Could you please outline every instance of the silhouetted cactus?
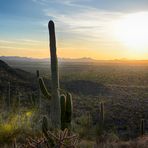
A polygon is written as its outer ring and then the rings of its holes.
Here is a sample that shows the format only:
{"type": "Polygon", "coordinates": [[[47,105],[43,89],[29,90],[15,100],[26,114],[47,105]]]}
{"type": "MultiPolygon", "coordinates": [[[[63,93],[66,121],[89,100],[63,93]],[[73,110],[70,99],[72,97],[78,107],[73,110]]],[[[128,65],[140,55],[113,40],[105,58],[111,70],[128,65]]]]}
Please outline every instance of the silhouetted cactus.
{"type": "Polygon", "coordinates": [[[45,98],[48,98],[46,99],[51,100],[51,95],[48,91],[44,83],[43,78],[40,77],[39,79],[39,83],[41,91],[45,98]]]}
{"type": "Polygon", "coordinates": [[[73,110],[72,97],[70,93],[67,93],[66,97],[65,95],[61,95],[60,99],[61,103],[61,129],[64,130],[66,128],[70,128],[72,117],[73,110]]]}
{"type": "Polygon", "coordinates": [[[10,93],[11,89],[11,85],[9,81],[8,83],[7,90],[7,94],[6,105],[9,111],[11,103],[11,97],[10,99],[11,91],[10,93]]]}
{"type": "Polygon", "coordinates": [[[141,136],[143,136],[145,132],[144,121],[144,119],[141,119],[140,128],[140,132],[141,136]]]}
{"type": "Polygon", "coordinates": [[[60,99],[61,105],[61,128],[62,130],[65,129],[65,118],[66,104],[66,96],[65,95],[61,95],[60,99]]]}
{"type": "Polygon", "coordinates": [[[68,131],[70,130],[66,129],[62,130],[64,131],[60,130],[56,130],[51,132],[52,131],[48,130],[48,121],[46,116],[43,117],[42,128],[44,136],[40,138],[34,138],[36,139],[28,138],[27,139],[27,143],[23,146],[26,148],[46,148],[44,147],[51,148],[76,148],[78,145],[78,135],[74,134],[68,131]]]}
{"type": "MultiPolygon", "coordinates": [[[[59,127],[63,129],[69,126],[71,122],[72,116],[72,98],[70,93],[66,93],[66,97],[62,94],[60,94],[60,89],[61,91],[59,84],[59,78],[58,65],[58,61],[56,51],[56,45],[55,32],[54,25],[53,21],[49,21],[48,28],[49,28],[50,42],[50,47],[51,65],[51,93],[49,93],[42,78],[40,76],[39,79],[39,83],[41,91],[45,98],[48,98],[46,99],[50,100],[50,108],[51,110],[50,115],[53,127],[58,128],[60,128],[59,127]]],[[[39,73],[36,74],[39,75],[39,73]]]]}
{"type": "MultiPolygon", "coordinates": [[[[41,105],[41,98],[39,85],[38,84],[37,91],[37,102],[39,109],[41,105]]],[[[38,80],[40,76],[39,71],[38,69],[36,72],[37,80],[38,80]]]]}
{"type": "Polygon", "coordinates": [[[43,133],[46,133],[48,130],[48,120],[46,116],[43,117],[42,125],[42,129],[43,133]]]}
{"type": "Polygon", "coordinates": [[[64,128],[69,128],[71,123],[73,111],[72,97],[73,96],[69,93],[67,93],[66,100],[66,106],[65,117],[66,127],[64,128]]]}
{"type": "Polygon", "coordinates": [[[104,103],[102,101],[100,104],[100,123],[103,128],[104,120],[104,103]]]}
{"type": "Polygon", "coordinates": [[[39,76],[39,70],[36,71],[37,78],[39,78],[40,74],[39,76]]]}
{"type": "Polygon", "coordinates": [[[49,127],[48,126],[48,120],[46,116],[43,117],[42,126],[42,131],[44,134],[48,142],[48,146],[49,144],[52,148],[54,145],[54,141],[53,140],[48,134],[49,127]]]}
{"type": "Polygon", "coordinates": [[[51,63],[51,85],[52,83],[51,88],[51,110],[52,114],[51,115],[52,121],[55,126],[56,127],[60,127],[61,123],[61,115],[60,100],[59,87],[60,89],[59,84],[59,80],[58,65],[58,61],[56,51],[56,43],[55,32],[54,23],[53,21],[49,21],[48,25],[50,40],[50,47],[51,63]]]}
{"type": "Polygon", "coordinates": [[[36,101],[36,97],[34,93],[32,93],[31,96],[31,102],[34,107],[36,107],[37,103],[36,101]]]}
{"type": "Polygon", "coordinates": [[[20,108],[20,104],[21,98],[20,100],[21,95],[18,89],[17,91],[17,102],[18,108],[20,108]]]}
{"type": "Polygon", "coordinates": [[[97,141],[101,138],[104,132],[104,104],[102,101],[100,104],[100,111],[99,116],[100,114],[99,122],[97,126],[96,132],[97,136],[97,141]]]}

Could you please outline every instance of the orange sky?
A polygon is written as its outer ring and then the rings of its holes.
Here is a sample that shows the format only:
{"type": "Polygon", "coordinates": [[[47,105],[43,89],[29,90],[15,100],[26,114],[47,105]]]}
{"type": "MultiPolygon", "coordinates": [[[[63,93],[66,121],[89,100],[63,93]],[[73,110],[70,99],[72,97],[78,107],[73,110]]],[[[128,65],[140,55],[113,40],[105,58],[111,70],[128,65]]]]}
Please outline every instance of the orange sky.
{"type": "Polygon", "coordinates": [[[77,58],[88,57],[101,60],[120,59],[124,58],[129,59],[135,59],[139,60],[148,59],[148,11],[141,6],[141,4],[145,6],[147,5],[141,2],[143,1],[135,2],[134,1],[135,7],[131,12],[128,3],[130,0],[127,0],[118,2],[114,0],[112,2],[106,3],[104,1],[96,0],[88,1],[84,3],[84,1],[66,0],[61,1],[59,0],[54,1],[42,0],[33,0],[21,2],[18,3],[18,0],[15,0],[8,5],[6,1],[0,2],[0,19],[4,21],[0,21],[0,56],[15,56],[39,58],[45,58],[49,56],[48,37],[48,30],[47,28],[48,20],[52,19],[55,23],[56,31],[58,55],[59,57],[68,58],[77,58]],[[120,10],[116,8],[116,4],[120,6],[120,10]]]}

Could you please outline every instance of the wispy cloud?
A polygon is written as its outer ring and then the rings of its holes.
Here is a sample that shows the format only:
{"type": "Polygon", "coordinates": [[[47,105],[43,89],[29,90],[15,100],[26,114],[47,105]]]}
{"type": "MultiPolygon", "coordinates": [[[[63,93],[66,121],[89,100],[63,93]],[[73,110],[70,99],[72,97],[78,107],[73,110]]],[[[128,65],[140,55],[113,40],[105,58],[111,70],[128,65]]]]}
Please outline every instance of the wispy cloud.
{"type": "Polygon", "coordinates": [[[81,2],[85,2],[90,1],[92,0],[32,0],[33,2],[40,3],[57,3],[67,5],[71,5],[81,2]]]}
{"type": "MultiPolygon", "coordinates": [[[[44,15],[47,16],[55,21],[57,29],[57,32],[61,33],[62,35],[64,34],[68,36],[77,38],[82,39],[94,41],[102,42],[105,40],[113,40],[112,35],[112,28],[116,20],[123,16],[124,15],[122,12],[97,9],[93,7],[86,5],[84,3],[92,0],[42,0],[32,0],[38,3],[51,4],[56,4],[59,8],[61,7],[62,9],[57,9],[50,7],[50,9],[45,6],[43,10],[44,15]],[[83,3],[85,5],[82,5],[82,1],[83,3]]],[[[42,24],[46,27],[47,27],[47,21],[44,21],[46,22],[45,24],[42,20],[42,24]]]]}
{"type": "Polygon", "coordinates": [[[44,10],[45,15],[48,16],[56,22],[57,29],[59,32],[63,32],[75,35],[77,35],[77,37],[86,38],[84,39],[88,38],[91,40],[103,40],[104,36],[107,40],[107,37],[110,37],[112,28],[113,23],[114,25],[115,20],[119,19],[123,14],[123,13],[118,12],[114,12],[102,10],[95,9],[90,7],[91,8],[77,9],[77,11],[65,12],[62,13],[58,11],[52,10],[44,10]]]}
{"type": "Polygon", "coordinates": [[[22,48],[17,47],[7,46],[1,46],[0,44],[0,49],[9,49],[22,50],[26,50],[28,48],[24,48],[20,47],[22,48]]]}
{"type": "Polygon", "coordinates": [[[29,39],[17,39],[20,41],[32,44],[36,44],[36,43],[40,44],[41,42],[41,41],[29,39]]]}
{"type": "Polygon", "coordinates": [[[1,45],[3,43],[10,44],[14,44],[15,42],[14,41],[6,40],[0,40],[1,45]]]}
{"type": "MultiPolygon", "coordinates": [[[[85,2],[83,3],[88,2],[92,0],[50,0],[55,3],[55,2],[61,4],[69,6],[75,6],[80,7],[84,7],[84,5],[80,5],[79,2],[82,2],[80,3],[85,2]]],[[[86,4],[85,7],[87,7],[86,4]]],[[[47,1],[48,0],[46,0],[46,1],[47,1]]]]}
{"type": "Polygon", "coordinates": [[[19,44],[18,45],[22,44],[26,44],[31,45],[40,44],[41,42],[41,41],[29,39],[17,39],[13,40],[0,40],[0,44],[17,44],[15,45],[19,44]]]}
{"type": "Polygon", "coordinates": [[[46,0],[31,0],[35,3],[37,3],[44,6],[51,1],[49,0],[50,1],[46,0]]]}

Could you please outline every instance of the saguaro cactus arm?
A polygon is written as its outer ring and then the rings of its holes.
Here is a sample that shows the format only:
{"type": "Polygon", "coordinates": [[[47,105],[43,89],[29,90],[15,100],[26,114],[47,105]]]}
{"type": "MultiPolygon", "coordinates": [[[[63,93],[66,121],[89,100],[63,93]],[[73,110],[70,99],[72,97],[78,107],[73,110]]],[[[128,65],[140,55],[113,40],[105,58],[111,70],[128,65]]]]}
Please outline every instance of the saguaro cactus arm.
{"type": "Polygon", "coordinates": [[[60,97],[61,111],[61,129],[64,130],[65,128],[65,118],[66,104],[66,96],[65,95],[61,95],[60,97]]]}
{"type": "Polygon", "coordinates": [[[66,122],[71,123],[73,110],[72,96],[70,93],[67,93],[66,100],[66,113],[65,114],[66,122]]]}
{"type": "Polygon", "coordinates": [[[51,99],[51,95],[48,91],[42,78],[40,76],[39,81],[39,83],[41,91],[45,97],[46,98],[50,100],[51,99]]]}

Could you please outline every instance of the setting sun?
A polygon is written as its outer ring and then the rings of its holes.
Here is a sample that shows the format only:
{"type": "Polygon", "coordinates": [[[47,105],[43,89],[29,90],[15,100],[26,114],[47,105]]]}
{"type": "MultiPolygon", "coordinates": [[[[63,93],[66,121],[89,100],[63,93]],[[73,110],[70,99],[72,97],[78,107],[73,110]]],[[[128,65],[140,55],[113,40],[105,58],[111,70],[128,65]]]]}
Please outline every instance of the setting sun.
{"type": "Polygon", "coordinates": [[[129,47],[130,48],[134,50],[140,51],[145,51],[148,46],[148,13],[146,12],[141,12],[137,13],[129,14],[125,16],[117,22],[115,30],[117,38],[123,43],[129,47]]]}

